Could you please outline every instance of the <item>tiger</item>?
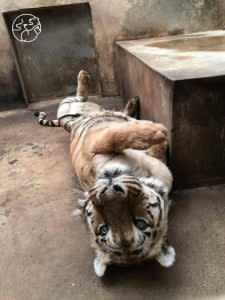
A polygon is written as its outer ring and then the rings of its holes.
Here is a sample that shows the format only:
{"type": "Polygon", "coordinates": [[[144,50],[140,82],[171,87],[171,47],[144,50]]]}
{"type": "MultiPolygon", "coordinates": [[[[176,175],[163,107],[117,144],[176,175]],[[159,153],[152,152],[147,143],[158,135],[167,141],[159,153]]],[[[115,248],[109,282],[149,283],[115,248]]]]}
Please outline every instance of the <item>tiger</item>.
{"type": "Polygon", "coordinates": [[[88,102],[88,89],[90,85],[90,75],[82,69],[77,76],[77,96],[66,97],[59,105],[56,120],[47,120],[44,112],[36,113],[40,126],[63,127],[70,135],[70,155],[77,182],[84,195],[84,199],[80,200],[77,212],[82,216],[90,232],[91,246],[95,249],[94,270],[97,276],[102,277],[110,264],[130,265],[151,259],[156,259],[163,267],[171,267],[175,262],[175,251],[168,241],[167,237],[168,219],[168,214],[171,202],[169,198],[169,193],[172,187],[173,177],[163,158],[167,147],[165,145],[168,135],[167,129],[161,124],[143,120],[138,120],[134,118],[140,104],[140,100],[137,96],[129,100],[123,112],[105,110],[95,103],[88,102]],[[158,156],[154,157],[154,153],[162,153],[158,156]]]}

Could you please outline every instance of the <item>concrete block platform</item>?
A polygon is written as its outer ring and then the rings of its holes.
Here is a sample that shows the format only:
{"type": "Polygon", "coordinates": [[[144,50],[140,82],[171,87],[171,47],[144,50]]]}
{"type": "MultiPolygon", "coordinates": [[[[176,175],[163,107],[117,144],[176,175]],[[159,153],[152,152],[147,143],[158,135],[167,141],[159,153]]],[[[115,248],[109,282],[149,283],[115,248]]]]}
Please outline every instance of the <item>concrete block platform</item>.
{"type": "Polygon", "coordinates": [[[191,187],[225,182],[225,61],[225,31],[211,31],[167,37],[125,41],[117,42],[117,59],[119,82],[121,86],[121,92],[125,100],[135,95],[141,97],[141,118],[161,122],[167,126],[171,132],[169,139],[170,145],[169,161],[174,174],[176,187],[191,187]]]}
{"type": "MultiPolygon", "coordinates": [[[[174,202],[171,212],[169,226],[169,236],[171,244],[175,247],[177,254],[176,264],[171,268],[165,269],[155,262],[151,262],[127,268],[112,267],[108,269],[104,279],[97,278],[93,269],[93,253],[89,243],[89,235],[84,225],[79,218],[72,217],[72,212],[80,196],[73,181],[73,174],[69,157],[69,135],[63,129],[42,127],[37,124],[37,120],[33,116],[33,110],[37,108],[49,112],[49,117],[55,117],[57,105],[53,102],[49,103],[45,102],[29,109],[0,113],[0,132],[1,138],[0,161],[0,175],[1,179],[0,192],[0,300],[111,300],[150,299],[159,300],[163,299],[174,300],[212,299],[221,300],[225,298],[225,257],[224,253],[225,237],[224,233],[225,223],[225,186],[221,186],[185,191],[178,191],[171,196],[174,202]]],[[[107,98],[107,107],[121,107],[119,100],[107,98]]]]}

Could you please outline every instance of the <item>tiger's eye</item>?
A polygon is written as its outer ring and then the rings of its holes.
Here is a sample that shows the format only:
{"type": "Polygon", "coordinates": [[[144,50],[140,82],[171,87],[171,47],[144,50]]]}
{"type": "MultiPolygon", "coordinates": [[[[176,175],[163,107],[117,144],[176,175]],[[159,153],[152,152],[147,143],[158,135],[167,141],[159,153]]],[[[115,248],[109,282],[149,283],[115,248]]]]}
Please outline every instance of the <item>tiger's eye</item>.
{"type": "Polygon", "coordinates": [[[105,223],[104,225],[100,225],[99,229],[97,230],[99,230],[99,234],[103,236],[105,236],[107,233],[109,228],[108,227],[105,223]]]}
{"type": "Polygon", "coordinates": [[[148,227],[150,226],[146,223],[147,222],[142,219],[135,219],[134,223],[137,228],[141,230],[144,230],[148,227]]]}

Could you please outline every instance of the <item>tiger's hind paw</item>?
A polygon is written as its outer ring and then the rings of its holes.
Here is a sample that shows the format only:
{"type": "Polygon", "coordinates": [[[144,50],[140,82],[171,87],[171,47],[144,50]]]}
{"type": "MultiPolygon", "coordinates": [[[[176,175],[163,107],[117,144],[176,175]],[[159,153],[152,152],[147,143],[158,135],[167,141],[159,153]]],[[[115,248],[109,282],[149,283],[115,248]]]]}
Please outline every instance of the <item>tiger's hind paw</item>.
{"type": "Polygon", "coordinates": [[[133,98],[129,100],[125,108],[124,113],[128,116],[132,117],[136,117],[137,119],[139,112],[140,100],[138,96],[137,96],[133,97],[133,98]]]}
{"type": "Polygon", "coordinates": [[[86,88],[88,88],[90,84],[91,78],[92,77],[88,74],[89,73],[83,70],[81,70],[78,75],[77,78],[78,82],[78,86],[80,83],[80,86],[82,86],[86,88]]]}

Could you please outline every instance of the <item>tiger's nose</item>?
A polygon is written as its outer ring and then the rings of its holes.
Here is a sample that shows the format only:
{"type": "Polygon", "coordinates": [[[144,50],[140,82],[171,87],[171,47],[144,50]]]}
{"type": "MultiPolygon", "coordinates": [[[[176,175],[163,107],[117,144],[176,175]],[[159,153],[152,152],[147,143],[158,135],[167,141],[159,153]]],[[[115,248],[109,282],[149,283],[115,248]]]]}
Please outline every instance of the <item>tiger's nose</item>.
{"type": "Polygon", "coordinates": [[[123,195],[124,191],[121,186],[120,186],[116,184],[115,183],[112,187],[113,191],[117,193],[122,193],[123,195]]]}

